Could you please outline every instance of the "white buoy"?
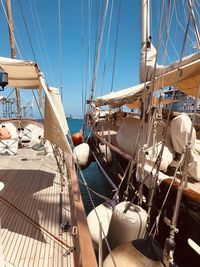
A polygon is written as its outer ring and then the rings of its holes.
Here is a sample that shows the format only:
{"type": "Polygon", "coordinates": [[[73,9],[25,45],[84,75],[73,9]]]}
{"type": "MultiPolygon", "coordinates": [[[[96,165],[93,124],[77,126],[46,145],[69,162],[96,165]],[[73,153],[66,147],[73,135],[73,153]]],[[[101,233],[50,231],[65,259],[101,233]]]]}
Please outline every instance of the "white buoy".
{"type": "Polygon", "coordinates": [[[147,215],[146,211],[139,206],[133,204],[130,205],[130,203],[131,202],[121,202],[115,206],[112,216],[107,236],[107,239],[110,246],[111,250],[123,243],[126,243],[133,240],[144,237],[145,233],[147,219],[147,215]],[[129,205],[131,206],[129,208],[126,212],[124,212],[128,205],[129,205]]]}
{"type": "Polygon", "coordinates": [[[110,222],[112,215],[112,209],[108,207],[107,207],[103,204],[101,204],[98,206],[89,213],[87,217],[87,220],[90,232],[94,247],[95,250],[98,250],[99,240],[99,223],[98,219],[99,217],[100,222],[104,233],[106,236],[107,234],[110,222]],[[98,216],[98,218],[97,219],[97,214],[98,216]]]}
{"type": "Polygon", "coordinates": [[[112,256],[109,254],[105,259],[103,263],[103,267],[161,267],[163,266],[160,261],[156,261],[149,258],[148,258],[141,253],[133,246],[132,242],[128,242],[130,243],[120,245],[112,251],[112,256]]]}
{"type": "Polygon", "coordinates": [[[81,144],[80,144],[74,148],[74,156],[77,161],[77,162],[82,169],[83,169],[89,166],[90,162],[90,148],[88,144],[87,143],[83,143],[81,144]]]}
{"type": "Polygon", "coordinates": [[[101,144],[99,144],[99,149],[102,154],[104,159],[106,162],[107,163],[111,163],[112,159],[112,154],[110,148],[104,144],[99,143],[101,144]]]}

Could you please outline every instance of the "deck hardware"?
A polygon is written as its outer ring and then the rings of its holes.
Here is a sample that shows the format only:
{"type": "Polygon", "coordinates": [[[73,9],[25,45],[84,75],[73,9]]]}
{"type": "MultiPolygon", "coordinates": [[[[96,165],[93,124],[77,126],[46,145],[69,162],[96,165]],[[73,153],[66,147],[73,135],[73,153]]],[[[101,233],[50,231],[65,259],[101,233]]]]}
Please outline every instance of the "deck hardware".
{"type": "Polygon", "coordinates": [[[8,85],[8,73],[6,73],[1,67],[0,69],[0,87],[1,85],[0,91],[4,91],[4,87],[8,85]]]}
{"type": "Polygon", "coordinates": [[[71,234],[75,236],[76,236],[78,232],[77,227],[78,226],[73,226],[71,234]]]}
{"type": "Polygon", "coordinates": [[[75,250],[73,249],[75,248],[71,247],[67,249],[66,249],[64,253],[63,252],[63,256],[67,256],[71,254],[69,253],[71,253],[75,250]]]}
{"type": "Polygon", "coordinates": [[[60,225],[60,227],[63,232],[67,232],[69,230],[70,226],[70,225],[69,221],[63,221],[60,225]]]}

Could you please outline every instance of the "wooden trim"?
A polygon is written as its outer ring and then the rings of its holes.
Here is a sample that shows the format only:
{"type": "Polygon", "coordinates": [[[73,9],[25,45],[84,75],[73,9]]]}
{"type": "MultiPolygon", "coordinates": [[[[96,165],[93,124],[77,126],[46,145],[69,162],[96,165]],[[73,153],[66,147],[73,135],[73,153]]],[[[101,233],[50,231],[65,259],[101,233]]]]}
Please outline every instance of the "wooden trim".
{"type": "Polygon", "coordinates": [[[75,216],[75,220],[77,220],[78,238],[80,253],[80,263],[76,262],[76,266],[88,267],[92,266],[93,267],[98,267],[91,238],[88,226],[84,208],[81,195],[80,192],[79,185],[76,172],[75,167],[72,156],[68,154],[69,171],[71,183],[71,188],[73,200],[75,216]]]}
{"type": "MultiPolygon", "coordinates": [[[[187,196],[186,197],[191,199],[200,204],[200,194],[191,189],[187,187],[188,188],[184,188],[183,191],[183,195],[187,196]]],[[[168,178],[170,179],[164,179],[163,182],[164,183],[168,185],[170,185],[172,180],[173,179],[168,178]]],[[[174,182],[172,187],[177,190],[179,189],[177,188],[181,185],[177,182],[174,182]]]]}

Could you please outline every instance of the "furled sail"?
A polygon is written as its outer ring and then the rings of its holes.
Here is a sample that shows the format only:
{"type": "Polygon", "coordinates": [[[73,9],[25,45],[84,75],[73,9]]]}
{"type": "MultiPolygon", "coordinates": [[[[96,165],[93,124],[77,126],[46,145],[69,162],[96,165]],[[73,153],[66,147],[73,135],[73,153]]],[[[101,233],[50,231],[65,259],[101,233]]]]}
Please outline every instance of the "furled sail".
{"type": "Polygon", "coordinates": [[[173,85],[181,91],[187,94],[192,96],[197,97],[200,83],[200,53],[197,53],[190,56],[184,57],[181,61],[177,61],[165,67],[159,67],[159,68],[156,73],[156,77],[154,82],[151,86],[153,90],[157,90],[162,88],[166,86],[173,85]]]}
{"type": "Polygon", "coordinates": [[[189,95],[196,97],[200,81],[200,71],[199,73],[200,65],[200,53],[193,54],[185,57],[171,64],[166,66],[156,63],[156,51],[155,47],[151,43],[150,47],[143,46],[141,52],[140,75],[140,79],[142,83],[152,81],[153,83],[151,87],[153,91],[163,88],[163,87],[173,85],[181,91],[189,95]]]}
{"type": "Polygon", "coordinates": [[[174,86],[183,92],[187,94],[192,96],[197,97],[200,83],[200,53],[197,53],[182,59],[181,62],[177,61],[172,64],[165,67],[160,65],[157,66],[155,77],[153,79],[153,68],[150,67],[148,68],[149,72],[148,77],[152,77],[152,80],[129,88],[114,92],[112,92],[106,95],[96,98],[94,102],[96,106],[109,105],[112,107],[119,107],[127,103],[130,107],[145,91],[145,88],[148,88],[149,91],[156,91],[167,86],[174,86]]]}
{"type": "Polygon", "coordinates": [[[95,106],[109,105],[112,107],[118,107],[128,103],[131,103],[138,99],[142,94],[144,90],[145,84],[140,84],[129,88],[114,92],[112,92],[108,94],[101,97],[97,97],[94,102],[95,106]]]}

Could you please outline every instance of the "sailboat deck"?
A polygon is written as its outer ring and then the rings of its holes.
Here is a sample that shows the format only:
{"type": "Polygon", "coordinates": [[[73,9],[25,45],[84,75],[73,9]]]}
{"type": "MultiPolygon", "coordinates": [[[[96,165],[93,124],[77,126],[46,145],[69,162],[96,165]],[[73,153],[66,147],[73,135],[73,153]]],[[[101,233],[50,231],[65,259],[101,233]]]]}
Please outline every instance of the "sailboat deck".
{"type": "Polygon", "coordinates": [[[1,239],[0,240],[2,248],[0,259],[5,261],[5,266],[27,267],[62,266],[74,266],[73,239],[71,233],[72,228],[69,195],[67,185],[61,194],[60,176],[56,166],[56,162],[53,156],[48,156],[40,155],[30,147],[19,149],[17,155],[13,156],[0,156],[1,164],[0,177],[0,181],[4,183],[4,188],[0,194],[1,239]],[[69,221],[71,226],[69,231],[61,231],[60,227],[60,223],[69,221]]]}

